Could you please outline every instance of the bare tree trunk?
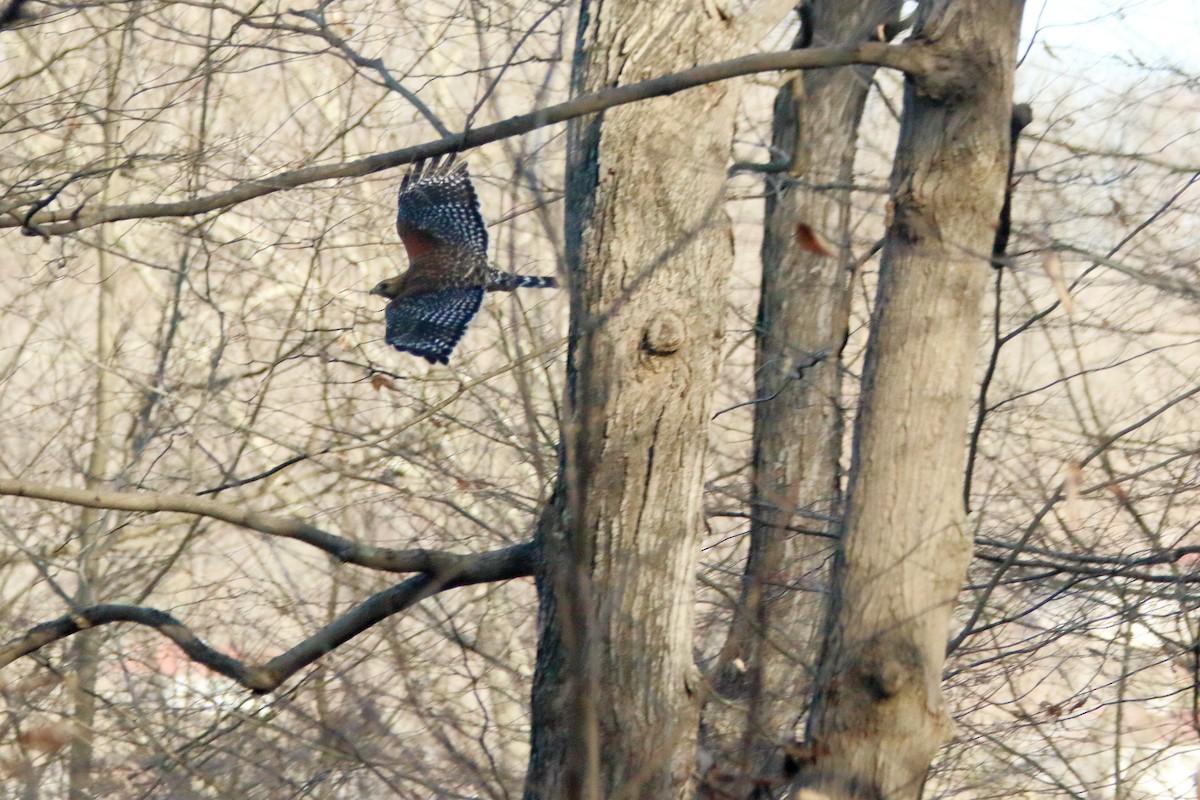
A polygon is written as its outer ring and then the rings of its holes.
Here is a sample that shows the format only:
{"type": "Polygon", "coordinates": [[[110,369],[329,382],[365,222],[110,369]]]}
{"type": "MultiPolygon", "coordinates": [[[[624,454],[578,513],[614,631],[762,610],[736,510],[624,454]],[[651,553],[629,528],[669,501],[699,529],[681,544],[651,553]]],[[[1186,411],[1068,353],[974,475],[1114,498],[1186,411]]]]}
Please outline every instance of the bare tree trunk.
{"type": "MultiPolygon", "coordinates": [[[[111,268],[108,253],[97,248],[97,351],[98,376],[93,403],[93,438],[84,480],[88,489],[103,486],[110,465],[115,410],[114,359],[117,330],[114,297],[116,277],[111,268]]],[[[68,753],[69,798],[79,800],[91,797],[96,691],[101,631],[84,631],[72,641],[73,676],[70,682],[74,733],[68,753]]],[[[76,534],[78,583],[73,603],[80,608],[96,604],[99,587],[101,552],[105,545],[102,527],[105,523],[106,512],[86,508],[81,511],[76,534]]]]}
{"type": "Polygon", "coordinates": [[[892,183],[892,213],[885,245],[856,427],[845,525],[808,743],[816,771],[833,771],[879,787],[896,800],[918,797],[932,757],[954,730],[939,686],[951,615],[973,549],[961,497],[967,425],[975,369],[982,297],[989,277],[989,260],[1003,196],[1009,150],[1012,80],[1022,1],[924,3],[913,36],[941,56],[942,69],[925,79],[909,79],[892,183]]]}
{"type": "MultiPolygon", "coordinates": [[[[706,723],[732,709],[739,718],[731,731],[742,760],[721,771],[736,774],[780,774],[769,765],[782,743],[793,735],[810,686],[824,598],[820,590],[829,541],[793,532],[793,526],[831,532],[840,509],[838,484],[843,416],[840,400],[839,355],[847,330],[849,278],[854,258],[849,246],[849,203],[858,128],[874,71],[872,67],[814,71],[788,80],[776,95],[772,158],[784,171],[766,176],[766,217],[762,251],[763,273],[757,328],[756,397],[752,472],[750,545],[740,604],[713,684],[727,701],[705,710],[706,723]],[[834,254],[803,247],[796,225],[803,224],[833,243],[834,254]]],[[[825,46],[869,38],[880,24],[896,20],[900,4],[895,0],[860,2],[825,0],[803,6],[798,46],[825,46]]]]}
{"type": "MultiPolygon", "coordinates": [[[[724,81],[635,107],[614,109],[570,126],[566,237],[572,309],[572,337],[568,360],[568,419],[564,426],[563,542],[543,525],[542,637],[534,699],[533,751],[526,797],[668,798],[690,796],[699,710],[693,691],[693,601],[708,423],[725,307],[724,289],[732,259],[732,235],[723,207],[723,192],[737,98],[736,86],[724,81]]],[[[621,0],[582,4],[573,90],[580,94],[720,57],[738,43],[728,21],[689,0],[652,4],[621,0]]]]}

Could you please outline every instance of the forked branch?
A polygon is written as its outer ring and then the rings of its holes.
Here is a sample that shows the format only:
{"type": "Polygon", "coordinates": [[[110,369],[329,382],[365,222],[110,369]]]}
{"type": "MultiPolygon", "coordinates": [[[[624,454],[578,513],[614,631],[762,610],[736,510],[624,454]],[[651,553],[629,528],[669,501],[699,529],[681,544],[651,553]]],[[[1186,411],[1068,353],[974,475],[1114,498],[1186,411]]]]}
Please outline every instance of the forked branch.
{"type": "Polygon", "coordinates": [[[491,552],[459,557],[452,567],[416,575],[376,594],[337,618],[284,653],[260,665],[247,664],[212,648],[172,615],[152,608],[111,604],[83,608],[32,628],[25,634],[0,647],[0,669],[22,657],[83,630],[110,623],[129,622],[154,628],[177,645],[192,660],[257,693],[271,692],[297,672],[384,619],[409,608],[424,599],[444,590],[467,585],[507,580],[532,574],[534,544],[526,543],[491,552]]]}

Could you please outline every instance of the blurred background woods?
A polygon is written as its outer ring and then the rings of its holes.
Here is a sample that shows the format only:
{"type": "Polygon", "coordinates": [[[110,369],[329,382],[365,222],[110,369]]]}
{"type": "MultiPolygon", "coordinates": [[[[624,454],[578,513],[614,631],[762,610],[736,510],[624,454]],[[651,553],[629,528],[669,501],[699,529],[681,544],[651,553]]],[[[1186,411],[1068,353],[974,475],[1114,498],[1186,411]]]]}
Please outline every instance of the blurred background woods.
{"type": "MultiPolygon", "coordinates": [[[[208,494],[262,511],[292,514],[365,544],[481,549],[525,539],[553,472],[564,316],[555,298],[508,297],[483,309],[451,372],[431,372],[382,343],[382,305],[366,291],[403,267],[394,228],[396,174],[284,193],[214,214],[98,227],[50,240],[6,230],[4,405],[9,411],[3,446],[6,475],[50,484],[208,494]],[[34,434],[30,426],[50,415],[59,421],[34,434]]],[[[18,224],[32,203],[54,196],[53,209],[186,199],[314,161],[349,159],[423,140],[563,95],[562,12],[552,6],[525,9],[421,7],[334,6],[309,18],[277,8],[161,3],[69,9],[4,35],[4,207],[18,224]],[[420,92],[422,112],[399,90],[400,81],[420,92]]],[[[525,705],[532,660],[532,588],[521,582],[448,594],[372,631],[277,697],[259,699],[191,665],[155,633],[127,627],[90,634],[92,673],[49,673],[30,662],[7,670],[9,773],[56,797],[64,763],[86,755],[25,749],[13,733],[63,725],[95,747],[91,792],[175,797],[254,790],[273,796],[386,786],[411,794],[422,784],[514,791],[524,770],[525,705]]],[[[309,548],[198,519],[88,511],[19,501],[5,514],[5,621],[10,634],[81,603],[128,602],[171,609],[211,644],[252,662],[271,656],[392,580],[385,575],[339,567],[309,548]]],[[[554,210],[563,152],[548,129],[470,156],[476,184],[490,216],[494,260],[517,271],[555,271],[559,222],[554,210]]],[[[77,659],[78,642],[66,642],[49,660],[77,659]]]]}
{"type": "MultiPolygon", "coordinates": [[[[392,221],[399,170],[298,186],[205,213],[140,217],[145,204],[184,203],[312,164],[343,162],[440,138],[567,99],[576,31],[574,3],[372,3],[353,1],[315,5],[174,3],[27,4],[13,28],[0,31],[0,304],[0,476],[57,487],[206,496],[260,512],[294,516],[363,545],[482,552],[529,540],[555,485],[568,327],[566,292],[489,297],[448,368],[432,368],[385,346],[380,302],[366,291],[404,266],[392,221]],[[74,226],[92,211],[129,206],[119,221],[74,226]]],[[[936,763],[926,796],[1193,797],[1200,755],[1196,597],[1200,366],[1197,257],[1196,64],[1153,52],[1146,61],[1097,55],[1039,28],[1036,2],[1028,8],[1014,95],[1034,111],[1017,148],[1012,236],[986,305],[964,491],[977,550],[955,620],[944,680],[958,732],[936,763]]],[[[519,580],[447,591],[377,625],[263,698],[193,664],[153,630],[108,625],[57,643],[4,668],[0,771],[15,797],[514,797],[527,770],[537,605],[532,581],[519,580]]],[[[213,646],[251,663],[272,657],[397,579],[336,561],[300,543],[185,514],[117,512],[6,496],[0,515],[0,592],[4,640],[82,606],[121,602],[168,610],[213,646]]],[[[706,520],[697,586],[695,660],[712,680],[709,706],[738,707],[738,658],[725,658],[741,597],[750,529],[755,412],[765,402],[755,361],[765,195],[775,184],[746,169],[732,171],[723,206],[735,230],[718,374],[703,482],[706,520]]],[[[851,173],[814,156],[801,191],[833,199],[849,235],[808,215],[847,276],[845,349],[822,356],[836,380],[821,384],[835,421],[828,495],[804,497],[781,524],[805,550],[805,568],[782,587],[805,599],[824,595],[874,294],[903,77],[873,72],[851,173]]],[[[553,125],[468,153],[499,268],[529,274],[564,273],[565,130],[553,125]]],[[[729,164],[772,162],[775,95],[785,77],[769,73],[742,82],[729,164]]],[[[781,718],[803,719],[811,677],[807,640],[781,648],[796,668],[781,718]]],[[[721,180],[681,147],[650,152],[685,179],[721,180]]],[[[786,50],[796,33],[792,17],[746,50],[786,50]]],[[[712,752],[722,752],[720,711],[705,711],[712,752]]],[[[701,759],[699,781],[721,784],[701,759]]]]}

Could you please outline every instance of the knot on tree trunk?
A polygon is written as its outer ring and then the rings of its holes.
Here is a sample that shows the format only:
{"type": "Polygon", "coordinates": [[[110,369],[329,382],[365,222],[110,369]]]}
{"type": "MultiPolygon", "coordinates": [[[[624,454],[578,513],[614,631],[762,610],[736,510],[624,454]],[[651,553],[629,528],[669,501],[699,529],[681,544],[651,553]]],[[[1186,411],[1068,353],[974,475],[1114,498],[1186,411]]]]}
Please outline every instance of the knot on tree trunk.
{"type": "Polygon", "coordinates": [[[885,636],[865,647],[856,666],[856,671],[871,696],[878,701],[888,700],[896,696],[906,687],[918,681],[922,674],[922,658],[920,652],[909,642],[885,636]]]}
{"type": "Polygon", "coordinates": [[[898,191],[894,200],[888,204],[888,223],[889,235],[900,241],[914,244],[924,240],[940,241],[942,237],[939,226],[933,217],[911,193],[898,191]]]}
{"type": "Polygon", "coordinates": [[[979,95],[983,87],[989,86],[988,76],[1001,66],[996,62],[989,48],[977,42],[972,46],[958,47],[930,39],[924,42],[913,41],[911,46],[926,48],[928,55],[924,70],[910,74],[910,80],[918,96],[938,104],[949,105],[961,103],[979,95]]]}
{"type": "Polygon", "coordinates": [[[672,311],[662,311],[649,321],[644,329],[642,345],[643,349],[652,355],[663,356],[672,354],[678,351],[682,345],[685,333],[685,327],[681,318],[672,311]]]}

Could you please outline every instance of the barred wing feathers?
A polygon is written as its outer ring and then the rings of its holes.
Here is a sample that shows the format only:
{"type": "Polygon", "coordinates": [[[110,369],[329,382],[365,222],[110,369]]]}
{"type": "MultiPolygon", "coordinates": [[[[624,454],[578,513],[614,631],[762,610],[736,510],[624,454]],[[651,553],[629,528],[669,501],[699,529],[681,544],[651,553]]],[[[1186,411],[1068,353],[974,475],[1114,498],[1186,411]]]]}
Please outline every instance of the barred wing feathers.
{"type": "Polygon", "coordinates": [[[486,261],[488,237],[477,197],[464,162],[455,163],[453,154],[445,161],[420,162],[404,177],[399,192],[396,226],[411,262],[430,249],[446,245],[464,246],[481,261],[486,261]]]}
{"type": "Polygon", "coordinates": [[[385,340],[398,350],[422,357],[431,363],[447,364],[449,356],[462,337],[468,324],[480,307],[484,291],[483,287],[459,287],[395,298],[388,303],[385,310],[386,329],[385,340]]]}

